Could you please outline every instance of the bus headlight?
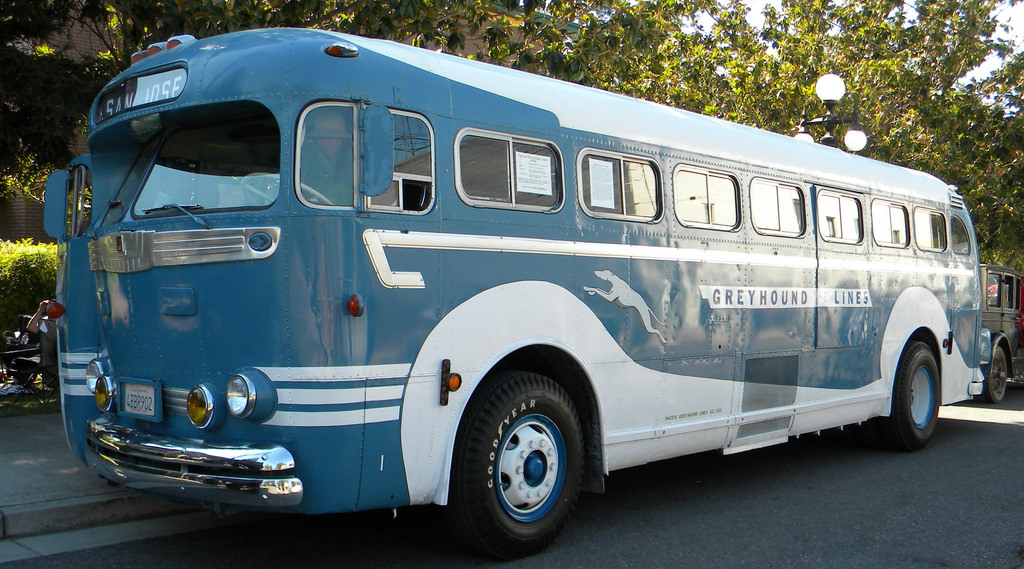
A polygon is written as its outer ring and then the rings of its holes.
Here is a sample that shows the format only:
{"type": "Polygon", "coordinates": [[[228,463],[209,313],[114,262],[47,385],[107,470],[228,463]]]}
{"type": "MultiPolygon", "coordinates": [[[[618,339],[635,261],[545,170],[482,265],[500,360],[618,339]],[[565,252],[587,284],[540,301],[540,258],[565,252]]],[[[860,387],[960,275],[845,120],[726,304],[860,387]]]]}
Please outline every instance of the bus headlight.
{"type": "Polygon", "coordinates": [[[186,400],[186,407],[188,416],[193,425],[201,429],[205,429],[213,425],[217,414],[215,407],[215,399],[213,391],[209,385],[204,383],[196,386],[191,389],[186,400]]]}
{"type": "Polygon", "coordinates": [[[94,359],[89,362],[85,372],[85,380],[90,393],[95,394],[98,381],[101,377],[109,376],[108,367],[104,359],[94,359]]]}
{"type": "Polygon", "coordinates": [[[255,408],[257,395],[255,387],[251,379],[242,374],[236,374],[229,380],[226,391],[226,399],[229,412],[234,416],[238,418],[245,418],[249,416],[255,408]]]}
{"type": "Polygon", "coordinates": [[[117,396],[116,389],[116,385],[112,379],[107,375],[100,375],[97,379],[95,384],[94,395],[95,400],[98,407],[103,413],[110,412],[113,408],[117,396]]]}
{"type": "Polygon", "coordinates": [[[228,381],[225,396],[229,413],[236,418],[259,422],[265,421],[274,414],[277,404],[276,390],[268,376],[258,369],[251,367],[245,367],[235,372],[228,381]]]}

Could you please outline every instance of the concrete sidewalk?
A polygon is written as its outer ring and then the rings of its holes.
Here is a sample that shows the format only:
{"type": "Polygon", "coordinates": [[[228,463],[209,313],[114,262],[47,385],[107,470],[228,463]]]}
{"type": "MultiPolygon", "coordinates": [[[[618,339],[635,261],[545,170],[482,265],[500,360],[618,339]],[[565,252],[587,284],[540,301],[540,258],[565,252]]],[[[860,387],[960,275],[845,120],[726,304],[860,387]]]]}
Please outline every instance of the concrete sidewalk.
{"type": "Polygon", "coordinates": [[[183,505],[147,497],[109,485],[74,456],[68,448],[60,413],[19,417],[0,418],[0,541],[40,534],[47,534],[191,511],[196,511],[183,505]]]}

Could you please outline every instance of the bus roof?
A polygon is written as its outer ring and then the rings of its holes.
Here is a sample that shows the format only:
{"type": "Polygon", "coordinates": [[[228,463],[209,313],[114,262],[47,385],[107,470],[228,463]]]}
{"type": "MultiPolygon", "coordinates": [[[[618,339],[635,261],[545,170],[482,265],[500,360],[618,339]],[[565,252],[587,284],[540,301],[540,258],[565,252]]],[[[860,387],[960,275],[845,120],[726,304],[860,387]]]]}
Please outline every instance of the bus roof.
{"type": "MultiPolygon", "coordinates": [[[[193,56],[213,58],[224,44],[244,50],[260,49],[260,69],[271,69],[314,60],[294,57],[293,50],[314,48],[322,53],[323,41],[345,40],[357,46],[362,54],[372,51],[378,61],[392,60],[398,66],[412,66],[441,80],[460,84],[548,112],[565,128],[678,150],[770,171],[783,171],[797,179],[852,189],[878,190],[945,203],[950,203],[951,187],[930,174],[862,157],[837,149],[675,108],[546,77],[388,41],[319,30],[297,29],[263,29],[224,35],[199,41],[193,56]]],[[[310,87],[315,84],[327,85],[331,80],[329,72],[302,76],[303,89],[310,93],[322,90],[310,87]]],[[[144,63],[126,71],[110,84],[144,69],[163,65],[167,59],[159,58],[163,63],[144,63]]],[[[400,77],[399,73],[387,72],[377,63],[373,79],[383,76],[400,77]]],[[[293,81],[298,78],[282,79],[286,72],[270,74],[265,81],[293,81]]]]}
{"type": "Polygon", "coordinates": [[[383,40],[343,36],[362,49],[367,49],[454,81],[497,94],[553,113],[563,127],[682,150],[751,166],[782,169],[807,180],[820,180],[843,186],[886,190],[902,194],[908,193],[944,203],[949,201],[949,186],[930,174],[859,156],[834,148],[800,141],[790,137],[650,102],[550,78],[383,40]]]}

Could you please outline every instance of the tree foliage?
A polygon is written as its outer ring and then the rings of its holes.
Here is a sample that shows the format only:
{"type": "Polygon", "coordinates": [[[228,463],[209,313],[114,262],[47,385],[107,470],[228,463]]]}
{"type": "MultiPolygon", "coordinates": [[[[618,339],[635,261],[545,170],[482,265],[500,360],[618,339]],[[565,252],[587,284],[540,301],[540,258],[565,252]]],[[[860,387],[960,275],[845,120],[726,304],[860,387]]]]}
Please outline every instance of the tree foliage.
{"type": "Polygon", "coordinates": [[[86,113],[93,97],[112,68],[104,65],[98,54],[81,61],[66,56],[66,33],[75,18],[83,19],[98,15],[101,6],[91,0],[6,0],[0,3],[0,197],[16,193],[40,197],[46,174],[71,159],[71,145],[81,137],[86,113]]]}
{"type": "MultiPolygon", "coordinates": [[[[28,163],[59,165],[84,113],[85,99],[97,92],[95,76],[114,73],[104,62],[126,62],[133,51],[183,32],[199,37],[258,27],[314,27],[397,40],[627,94],[787,134],[805,111],[812,116],[824,110],[813,94],[814,81],[826,71],[844,76],[849,93],[839,105],[842,115],[857,109],[870,140],[864,155],[930,172],[960,188],[973,211],[984,260],[1014,265],[1024,246],[1024,234],[1016,230],[1024,219],[1024,198],[1015,190],[1024,180],[1024,125],[1020,114],[1024,57],[998,36],[997,11],[1010,0],[782,0],[765,8],[762,25],[751,25],[747,5],[739,0],[16,0],[0,12],[0,57],[21,57],[65,68],[13,85],[6,70],[0,89],[4,118],[0,139],[5,180],[28,163]],[[75,64],[61,57],[59,48],[44,50],[42,40],[68,24],[69,6],[79,22],[107,38],[107,52],[90,61],[75,64]],[[19,128],[20,146],[13,143],[7,113],[31,102],[44,121],[19,128]],[[1003,61],[993,74],[976,78],[972,72],[991,56],[1003,61]],[[26,18],[51,25],[23,29],[17,24],[26,18]],[[62,77],[69,84],[52,86],[53,77],[62,77]]],[[[29,176],[17,178],[19,187],[30,187],[29,176]]]]}

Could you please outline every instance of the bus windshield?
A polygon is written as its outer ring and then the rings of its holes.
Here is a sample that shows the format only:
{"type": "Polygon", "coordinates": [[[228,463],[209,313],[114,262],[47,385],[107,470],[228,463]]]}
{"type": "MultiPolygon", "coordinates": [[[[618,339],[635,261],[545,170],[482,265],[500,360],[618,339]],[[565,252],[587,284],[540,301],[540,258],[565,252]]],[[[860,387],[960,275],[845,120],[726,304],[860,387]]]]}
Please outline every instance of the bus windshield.
{"type": "Polygon", "coordinates": [[[182,128],[169,135],[163,142],[151,171],[132,210],[135,217],[165,212],[181,214],[181,209],[198,210],[269,207],[278,197],[280,183],[280,131],[272,117],[260,116],[225,122],[182,128]]]}

